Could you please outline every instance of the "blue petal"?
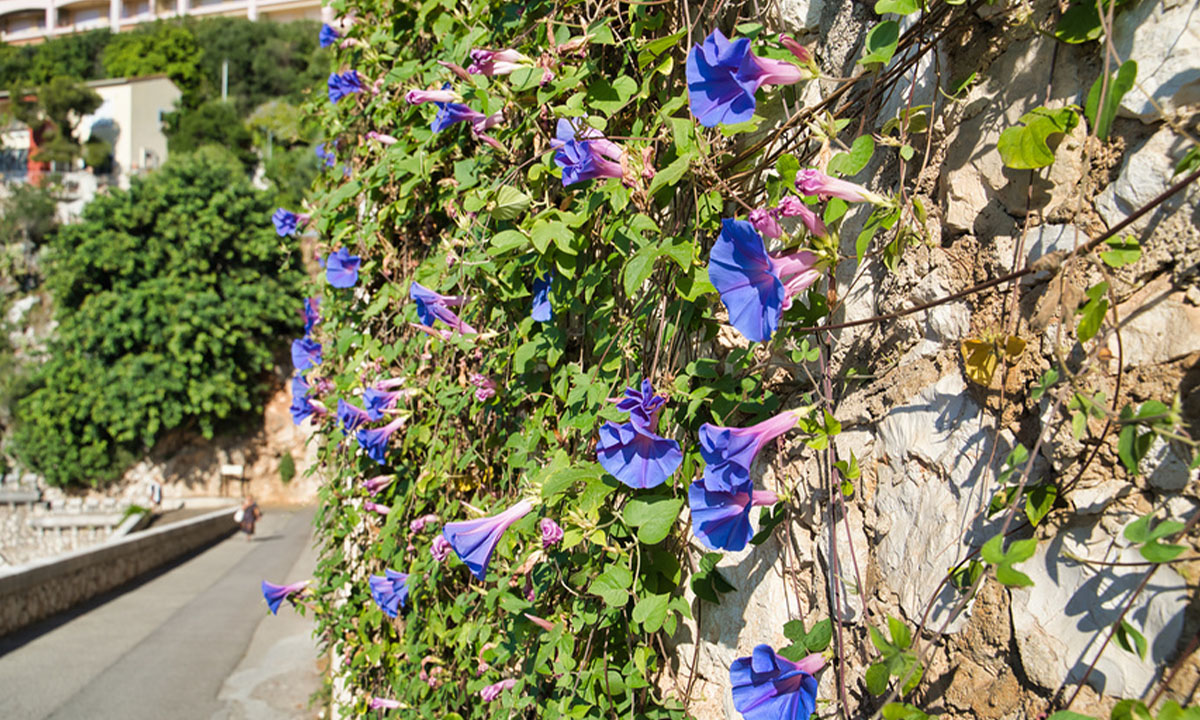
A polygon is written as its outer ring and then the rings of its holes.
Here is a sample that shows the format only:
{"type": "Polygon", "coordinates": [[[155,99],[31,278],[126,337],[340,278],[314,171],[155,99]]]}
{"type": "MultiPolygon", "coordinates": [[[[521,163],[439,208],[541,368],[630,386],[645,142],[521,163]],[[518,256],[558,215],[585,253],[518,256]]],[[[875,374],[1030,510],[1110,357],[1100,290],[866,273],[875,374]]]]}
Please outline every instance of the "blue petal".
{"type": "Polygon", "coordinates": [[[788,661],[777,656],[770,646],[764,644],[756,647],[751,657],[738,658],[730,665],[730,673],[734,706],[747,720],[808,720],[815,708],[817,681],[812,675],[797,669],[788,661]]]}
{"type": "Polygon", "coordinates": [[[745,548],[753,533],[750,522],[751,500],[749,493],[738,493],[716,492],[708,490],[703,482],[695,482],[690,486],[688,495],[693,524],[693,533],[707,547],[714,550],[739,551],[745,548]]]}
{"type": "Polygon", "coordinates": [[[679,443],[655,435],[638,431],[631,423],[617,424],[607,421],[600,429],[600,437],[597,447],[597,458],[602,467],[627,486],[635,488],[649,488],[662,484],[681,464],[683,458],[679,443]]]}
{"type": "Polygon", "coordinates": [[[704,481],[707,488],[714,491],[730,492],[746,487],[750,482],[749,471],[754,459],[757,448],[755,436],[749,433],[734,433],[735,429],[705,423],[701,428],[699,434],[701,455],[706,464],[704,475],[704,481]]]}
{"type": "Polygon", "coordinates": [[[292,360],[296,370],[302,372],[322,363],[322,348],[320,344],[308,338],[302,338],[292,341],[291,352],[292,360]]]}
{"type": "Polygon", "coordinates": [[[326,266],[326,276],[329,283],[334,287],[343,289],[354,287],[358,280],[358,273],[361,262],[361,257],[352,255],[343,247],[329,256],[326,266]]]}
{"type": "Polygon", "coordinates": [[[706,128],[722,124],[735,124],[751,120],[756,106],[754,94],[757,87],[756,79],[739,72],[750,56],[749,40],[743,37],[731,42],[718,30],[714,30],[701,45],[694,46],[687,56],[686,70],[690,110],[706,128]]]}
{"type": "Polygon", "coordinates": [[[533,301],[531,317],[535,322],[550,322],[553,318],[553,310],[550,299],[550,292],[552,284],[552,274],[549,272],[535,279],[533,285],[533,301]]]}
{"type": "Polygon", "coordinates": [[[749,222],[726,219],[719,237],[710,254],[709,277],[728,310],[731,324],[750,340],[760,342],[769,340],[779,324],[785,295],[784,285],[775,274],[761,238],[749,222]]]}

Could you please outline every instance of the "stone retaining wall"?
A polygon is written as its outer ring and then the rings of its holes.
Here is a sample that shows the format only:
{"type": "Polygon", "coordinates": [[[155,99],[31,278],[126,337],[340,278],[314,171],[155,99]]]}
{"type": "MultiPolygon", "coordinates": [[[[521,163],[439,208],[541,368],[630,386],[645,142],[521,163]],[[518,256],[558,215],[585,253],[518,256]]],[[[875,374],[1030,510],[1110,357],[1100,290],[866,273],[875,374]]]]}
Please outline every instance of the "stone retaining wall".
{"type": "Polygon", "coordinates": [[[69,608],[119,586],[190,551],[200,548],[234,532],[237,526],[231,518],[237,507],[232,505],[189,520],[125,537],[100,546],[32,563],[0,572],[0,637],[69,608]]]}

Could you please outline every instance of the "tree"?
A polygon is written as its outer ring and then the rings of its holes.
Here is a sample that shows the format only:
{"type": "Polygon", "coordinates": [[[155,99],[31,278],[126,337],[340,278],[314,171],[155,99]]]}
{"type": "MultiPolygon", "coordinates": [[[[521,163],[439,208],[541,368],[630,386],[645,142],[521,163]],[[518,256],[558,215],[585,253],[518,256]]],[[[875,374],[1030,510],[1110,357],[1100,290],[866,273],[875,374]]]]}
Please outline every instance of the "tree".
{"type": "Polygon", "coordinates": [[[253,172],[259,160],[255,151],[253,136],[250,131],[240,119],[234,107],[229,103],[211,99],[190,111],[176,111],[167,116],[167,126],[168,148],[170,153],[187,153],[209,145],[224,147],[236,155],[247,173],[253,172]]]}
{"type": "Polygon", "coordinates": [[[196,107],[203,99],[203,77],[199,67],[205,53],[189,29],[181,25],[164,21],[142,25],[136,30],[115,35],[103,50],[103,65],[109,77],[140,77],[165,73],[182,92],[184,107],[196,107]]]}
{"type": "Polygon", "coordinates": [[[188,156],[174,156],[157,172],[134,179],[131,189],[98,196],[84,209],[82,222],[60,228],[51,241],[46,284],[53,294],[59,326],[30,394],[18,403],[13,445],[22,462],[56,484],[81,483],[100,484],[114,478],[169,429],[195,429],[210,438],[220,423],[260,408],[275,365],[273,352],[289,334],[299,331],[300,254],[286,251],[268,222],[272,208],[266,195],[252,187],[236,160],[225,153],[207,150],[188,156]]]}
{"type": "Polygon", "coordinates": [[[56,77],[34,90],[32,99],[24,97],[26,92],[18,85],[14,85],[10,93],[13,115],[31,128],[38,137],[38,150],[33,157],[34,161],[68,163],[82,155],[82,146],[74,134],[81,117],[97,109],[102,101],[99,95],[82,84],[68,77],[56,77]]]}
{"type": "Polygon", "coordinates": [[[80,81],[86,81],[105,77],[105,70],[102,61],[104,50],[114,36],[107,28],[63,36],[46,41],[36,46],[25,78],[29,84],[45,84],[57,77],[70,77],[80,81]]]}

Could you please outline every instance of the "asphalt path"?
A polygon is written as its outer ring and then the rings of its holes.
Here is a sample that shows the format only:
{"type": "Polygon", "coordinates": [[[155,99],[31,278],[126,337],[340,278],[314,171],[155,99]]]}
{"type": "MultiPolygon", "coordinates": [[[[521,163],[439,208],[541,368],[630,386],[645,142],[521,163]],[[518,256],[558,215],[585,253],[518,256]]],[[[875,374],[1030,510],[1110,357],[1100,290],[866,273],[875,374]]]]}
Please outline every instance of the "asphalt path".
{"type": "Polygon", "coordinates": [[[311,637],[311,620],[300,618],[285,603],[278,618],[270,615],[260,592],[262,579],[282,584],[308,578],[316,561],[310,544],[313,509],[266,510],[254,540],[248,543],[240,533],[118,592],[111,593],[77,609],[0,640],[0,718],[7,720],[128,720],[173,718],[215,720],[313,718],[317,711],[307,707],[309,695],[320,687],[316,646],[311,637]]]}

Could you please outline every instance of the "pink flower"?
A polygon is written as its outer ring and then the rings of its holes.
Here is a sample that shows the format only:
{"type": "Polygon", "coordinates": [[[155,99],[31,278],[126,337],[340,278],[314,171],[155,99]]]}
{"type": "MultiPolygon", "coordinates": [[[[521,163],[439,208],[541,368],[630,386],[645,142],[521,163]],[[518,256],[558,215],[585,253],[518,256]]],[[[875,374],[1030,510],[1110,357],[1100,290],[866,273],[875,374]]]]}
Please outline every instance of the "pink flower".
{"type": "Polygon", "coordinates": [[[779,42],[795,56],[800,61],[806,63],[812,62],[812,56],[810,52],[793,38],[787,34],[781,33],[778,38],[779,42]]]}
{"type": "Polygon", "coordinates": [[[543,548],[547,549],[559,543],[564,538],[564,531],[556,522],[549,518],[544,518],[539,521],[539,526],[542,536],[543,548]]]}
{"type": "Polygon", "coordinates": [[[367,139],[377,141],[384,145],[390,146],[398,142],[398,139],[393,136],[387,134],[379,133],[375,131],[371,131],[366,134],[367,139]]]}
{"type": "Polygon", "coordinates": [[[490,77],[509,74],[522,67],[527,67],[533,64],[532,60],[518,51],[511,49],[506,49],[497,51],[478,49],[472,49],[470,55],[473,63],[466,69],[469,74],[480,74],[490,77]]]}
{"type": "Polygon", "coordinates": [[[438,521],[438,516],[434,514],[428,514],[413,520],[410,523],[410,530],[413,532],[420,532],[430,523],[434,523],[438,521]]]}
{"type": "Polygon", "coordinates": [[[398,701],[379,697],[372,697],[370,701],[369,708],[373,710],[380,709],[398,709],[401,705],[398,701]]]}
{"type": "Polygon", "coordinates": [[[395,480],[394,475],[381,475],[370,479],[364,480],[362,484],[365,489],[374,496],[387,487],[395,480]]]}
{"type": "Polygon", "coordinates": [[[429,102],[441,103],[456,102],[462,102],[462,96],[455,91],[446,89],[438,90],[410,90],[405,97],[406,101],[410,104],[419,104],[429,102]]]}
{"type": "Polygon", "coordinates": [[[790,217],[799,216],[810,233],[815,236],[823,238],[828,237],[828,229],[820,218],[798,198],[794,196],[788,196],[781,199],[778,209],[782,217],[790,217]]]}
{"type": "Polygon", "coordinates": [[[450,543],[440,534],[434,538],[431,548],[431,554],[436,562],[443,562],[452,549],[450,543]]]}
{"type": "Polygon", "coordinates": [[[510,689],[515,686],[517,681],[510,678],[485,687],[480,691],[480,695],[483,700],[487,702],[495,701],[504,691],[510,689]]]}
{"type": "Polygon", "coordinates": [[[758,208],[751,211],[748,218],[750,222],[759,233],[764,236],[773,239],[778,239],[782,234],[782,230],[778,223],[777,218],[779,214],[778,209],[772,208],[758,208]]]}
{"type": "Polygon", "coordinates": [[[881,204],[886,201],[882,196],[872,192],[860,185],[844,180],[833,178],[818,170],[812,169],[805,169],[798,173],[795,183],[796,187],[803,195],[818,195],[826,197],[836,197],[849,202],[869,202],[875,204],[881,204]]]}
{"type": "Polygon", "coordinates": [[[478,373],[473,373],[470,378],[470,383],[476,387],[474,395],[477,401],[481,402],[485,402],[496,394],[496,383],[488,377],[478,373]]]}
{"type": "Polygon", "coordinates": [[[553,631],[556,625],[543,618],[527,613],[523,613],[524,617],[540,627],[547,631],[553,631]]]}
{"type": "Polygon", "coordinates": [[[364,510],[375,512],[381,515],[386,515],[390,513],[390,507],[378,504],[371,501],[364,501],[363,506],[364,510]]]}

